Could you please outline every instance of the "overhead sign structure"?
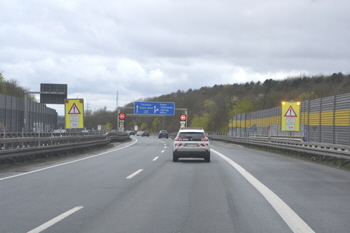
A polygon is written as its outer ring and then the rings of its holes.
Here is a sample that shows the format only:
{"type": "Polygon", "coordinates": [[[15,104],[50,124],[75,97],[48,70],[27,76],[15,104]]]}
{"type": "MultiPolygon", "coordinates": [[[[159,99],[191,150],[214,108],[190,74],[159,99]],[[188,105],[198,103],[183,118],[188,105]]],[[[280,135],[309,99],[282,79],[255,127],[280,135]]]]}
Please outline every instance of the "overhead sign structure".
{"type": "Polygon", "coordinates": [[[143,115],[175,115],[175,103],[169,102],[134,102],[134,114],[143,115]]]}
{"type": "Polygon", "coordinates": [[[67,99],[67,84],[49,84],[41,83],[40,90],[40,103],[49,104],[64,104],[65,99],[67,99]]]}
{"type": "Polygon", "coordinates": [[[83,99],[66,99],[65,102],[65,121],[66,129],[69,128],[84,128],[84,103],[83,99]]]}
{"type": "Polygon", "coordinates": [[[282,118],[281,126],[281,130],[284,131],[300,131],[300,111],[301,103],[299,102],[282,102],[282,113],[281,120],[282,118]]]}

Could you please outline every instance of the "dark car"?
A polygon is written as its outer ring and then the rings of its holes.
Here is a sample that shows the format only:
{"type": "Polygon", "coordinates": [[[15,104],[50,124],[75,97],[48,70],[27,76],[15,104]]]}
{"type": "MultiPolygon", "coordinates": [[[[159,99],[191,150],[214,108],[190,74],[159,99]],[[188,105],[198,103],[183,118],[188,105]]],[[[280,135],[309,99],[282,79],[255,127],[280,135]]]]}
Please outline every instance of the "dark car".
{"type": "Polygon", "coordinates": [[[142,136],[142,137],[146,136],[149,137],[149,132],[148,131],[143,131],[142,136]]]}
{"type": "Polygon", "coordinates": [[[168,131],[166,130],[160,130],[159,135],[158,133],[158,138],[168,138],[168,131]]]}

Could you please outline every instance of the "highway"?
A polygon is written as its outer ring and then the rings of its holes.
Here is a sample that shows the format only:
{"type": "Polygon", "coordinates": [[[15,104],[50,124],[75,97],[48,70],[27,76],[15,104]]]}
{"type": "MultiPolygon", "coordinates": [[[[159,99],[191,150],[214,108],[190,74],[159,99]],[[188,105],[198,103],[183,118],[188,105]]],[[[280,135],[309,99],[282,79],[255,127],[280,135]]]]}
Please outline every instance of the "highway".
{"type": "Polygon", "coordinates": [[[215,141],[211,141],[211,162],[207,163],[200,159],[180,159],[177,163],[172,162],[172,139],[133,136],[132,141],[120,144],[109,149],[92,152],[83,156],[69,158],[50,163],[34,164],[0,173],[0,233],[40,232],[49,233],[68,232],[83,233],[194,233],[235,232],[239,233],[330,232],[349,232],[350,226],[350,172],[313,162],[263,151],[259,151],[232,144],[215,141]]]}

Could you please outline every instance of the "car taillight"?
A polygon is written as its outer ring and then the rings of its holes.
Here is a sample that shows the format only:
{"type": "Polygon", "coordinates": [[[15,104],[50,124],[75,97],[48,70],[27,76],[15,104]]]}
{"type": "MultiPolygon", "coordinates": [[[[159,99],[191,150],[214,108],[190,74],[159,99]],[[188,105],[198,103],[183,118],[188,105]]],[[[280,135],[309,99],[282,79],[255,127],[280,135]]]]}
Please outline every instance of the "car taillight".
{"type": "Polygon", "coordinates": [[[176,138],[175,141],[183,141],[182,138],[176,138]]]}
{"type": "Polygon", "coordinates": [[[209,139],[207,138],[202,138],[201,141],[209,141],[209,139]]]}

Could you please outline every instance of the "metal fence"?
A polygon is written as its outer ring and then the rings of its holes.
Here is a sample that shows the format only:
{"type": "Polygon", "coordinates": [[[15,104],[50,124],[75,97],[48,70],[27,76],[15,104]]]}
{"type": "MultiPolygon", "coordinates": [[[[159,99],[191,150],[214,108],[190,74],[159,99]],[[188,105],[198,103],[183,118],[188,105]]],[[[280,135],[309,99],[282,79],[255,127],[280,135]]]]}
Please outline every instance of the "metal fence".
{"type": "MultiPolygon", "coordinates": [[[[0,133],[9,132],[23,132],[24,122],[24,100],[14,97],[0,94],[0,133]]],[[[56,128],[57,124],[57,114],[56,110],[46,107],[46,105],[31,101],[28,101],[28,124],[29,132],[51,132],[56,128]]]]}
{"type": "Polygon", "coordinates": [[[296,132],[284,131],[281,130],[282,107],[281,106],[269,109],[248,113],[237,114],[229,122],[229,136],[236,137],[275,137],[299,139],[309,142],[331,143],[332,144],[350,145],[350,93],[328,97],[307,101],[301,101],[301,120],[300,131],[296,132]]]}

